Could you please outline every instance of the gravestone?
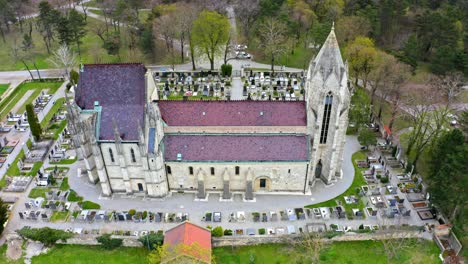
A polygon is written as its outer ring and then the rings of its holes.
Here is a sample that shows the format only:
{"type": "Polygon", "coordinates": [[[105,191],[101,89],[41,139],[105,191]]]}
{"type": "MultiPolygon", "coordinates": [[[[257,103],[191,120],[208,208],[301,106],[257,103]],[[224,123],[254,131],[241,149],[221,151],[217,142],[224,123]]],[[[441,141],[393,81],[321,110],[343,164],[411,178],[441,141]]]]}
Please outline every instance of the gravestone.
{"type": "Polygon", "coordinates": [[[24,216],[22,212],[19,212],[19,215],[20,219],[24,219],[24,216]]]}

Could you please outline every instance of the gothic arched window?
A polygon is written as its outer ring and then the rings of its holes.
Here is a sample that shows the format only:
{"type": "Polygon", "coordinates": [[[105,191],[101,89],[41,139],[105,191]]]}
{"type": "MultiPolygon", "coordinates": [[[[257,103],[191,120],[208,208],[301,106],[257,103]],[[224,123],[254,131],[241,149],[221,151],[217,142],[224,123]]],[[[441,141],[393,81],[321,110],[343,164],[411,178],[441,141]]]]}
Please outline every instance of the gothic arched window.
{"type": "Polygon", "coordinates": [[[109,149],[109,154],[111,161],[111,162],[115,162],[115,161],[112,149],[110,147],[109,149]]]}
{"type": "Polygon", "coordinates": [[[333,97],[330,91],[325,98],[324,114],[323,112],[323,114],[322,125],[320,137],[320,144],[325,144],[327,140],[331,112],[332,106],[333,97]]]}
{"type": "Polygon", "coordinates": [[[132,148],[130,149],[132,162],[135,163],[136,161],[135,152],[134,154],[134,149],[132,148]]]}

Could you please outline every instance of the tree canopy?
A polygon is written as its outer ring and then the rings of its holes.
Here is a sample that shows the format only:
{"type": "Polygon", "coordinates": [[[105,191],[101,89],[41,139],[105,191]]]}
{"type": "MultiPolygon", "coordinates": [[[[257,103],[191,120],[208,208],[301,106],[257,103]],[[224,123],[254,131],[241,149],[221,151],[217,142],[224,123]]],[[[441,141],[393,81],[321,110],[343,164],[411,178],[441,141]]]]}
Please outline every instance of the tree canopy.
{"type": "Polygon", "coordinates": [[[193,25],[192,36],[196,46],[205,54],[210,62],[211,70],[214,70],[214,64],[215,56],[221,51],[221,47],[226,44],[229,38],[230,25],[228,19],[224,16],[216,12],[212,11],[204,11],[199,14],[198,18],[194,21],[193,25]]]}

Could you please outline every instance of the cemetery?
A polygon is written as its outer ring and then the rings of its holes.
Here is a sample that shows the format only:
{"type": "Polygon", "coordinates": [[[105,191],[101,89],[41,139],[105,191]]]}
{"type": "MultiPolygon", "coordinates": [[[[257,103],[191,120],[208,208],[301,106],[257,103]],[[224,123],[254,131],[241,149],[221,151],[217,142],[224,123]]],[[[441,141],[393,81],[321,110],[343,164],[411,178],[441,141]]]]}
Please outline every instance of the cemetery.
{"type": "Polygon", "coordinates": [[[202,71],[195,71],[191,72],[155,72],[153,76],[159,92],[159,98],[171,100],[192,99],[198,100],[201,99],[226,99],[230,98],[231,86],[231,78],[223,76],[219,72],[213,71],[204,72],[202,71]]]}
{"type": "Polygon", "coordinates": [[[256,100],[304,100],[304,91],[305,79],[304,72],[278,72],[274,73],[262,71],[245,69],[243,78],[241,78],[243,82],[243,94],[245,98],[256,100]]]}

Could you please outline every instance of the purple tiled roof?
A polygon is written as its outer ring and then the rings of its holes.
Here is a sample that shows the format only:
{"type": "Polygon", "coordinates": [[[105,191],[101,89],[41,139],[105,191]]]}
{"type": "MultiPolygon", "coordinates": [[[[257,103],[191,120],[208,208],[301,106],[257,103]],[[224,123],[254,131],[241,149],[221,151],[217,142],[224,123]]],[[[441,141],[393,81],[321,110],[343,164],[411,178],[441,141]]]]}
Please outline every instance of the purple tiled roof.
{"type": "Polygon", "coordinates": [[[80,73],[80,76],[75,99],[77,104],[83,109],[94,109],[94,102],[98,101],[102,109],[99,140],[114,140],[113,125],[113,119],[115,119],[120,133],[123,140],[138,140],[138,134],[137,126],[139,120],[142,125],[144,118],[145,94],[145,76],[146,69],[143,64],[92,64],[84,66],[84,71],[80,73]]]}
{"type": "Polygon", "coordinates": [[[249,101],[159,101],[158,105],[160,109],[163,120],[170,126],[306,126],[306,112],[305,101],[249,101]]]}
{"type": "Polygon", "coordinates": [[[258,135],[254,136],[252,135],[166,135],[164,139],[164,158],[168,161],[176,161],[179,153],[182,155],[182,161],[303,161],[308,160],[308,143],[307,136],[303,135],[258,135]]]}

